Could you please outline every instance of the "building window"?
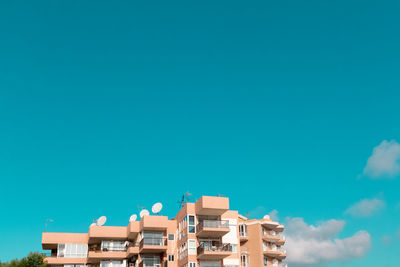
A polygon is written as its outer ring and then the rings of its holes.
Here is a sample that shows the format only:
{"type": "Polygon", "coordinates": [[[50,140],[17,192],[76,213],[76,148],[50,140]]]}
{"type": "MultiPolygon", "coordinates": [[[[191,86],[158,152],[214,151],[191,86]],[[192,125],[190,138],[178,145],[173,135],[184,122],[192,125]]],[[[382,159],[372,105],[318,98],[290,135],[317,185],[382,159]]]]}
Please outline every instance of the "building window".
{"type": "Polygon", "coordinates": [[[160,267],[161,265],[160,256],[158,255],[144,255],[142,258],[143,263],[143,267],[160,267]]]}
{"type": "Polygon", "coordinates": [[[249,265],[249,259],[248,255],[241,255],[241,266],[244,267],[248,267],[249,265]]]}
{"type": "Polygon", "coordinates": [[[237,253],[238,252],[237,249],[237,244],[231,244],[232,252],[233,253],[237,253]]]}
{"type": "Polygon", "coordinates": [[[189,267],[196,267],[196,262],[189,262],[189,267]]]}
{"type": "Polygon", "coordinates": [[[168,260],[169,262],[173,262],[174,260],[174,254],[169,254],[168,256],[168,260]]]}
{"type": "Polygon", "coordinates": [[[247,225],[244,224],[240,224],[239,227],[239,236],[243,237],[247,237],[247,225]]]}
{"type": "Polygon", "coordinates": [[[195,216],[193,215],[188,215],[188,233],[195,233],[195,216]]]}
{"type": "Polygon", "coordinates": [[[196,240],[194,239],[189,239],[188,242],[188,254],[190,255],[194,255],[198,254],[196,252],[196,240]]]}
{"type": "Polygon", "coordinates": [[[57,258],[58,257],[68,257],[83,258],[87,257],[88,249],[88,245],[86,244],[58,244],[57,258]]]}
{"type": "Polygon", "coordinates": [[[264,257],[264,266],[267,266],[268,262],[266,257],[264,257]]]}
{"type": "Polygon", "coordinates": [[[168,234],[168,240],[170,241],[174,241],[175,235],[173,234],[168,234]]]}

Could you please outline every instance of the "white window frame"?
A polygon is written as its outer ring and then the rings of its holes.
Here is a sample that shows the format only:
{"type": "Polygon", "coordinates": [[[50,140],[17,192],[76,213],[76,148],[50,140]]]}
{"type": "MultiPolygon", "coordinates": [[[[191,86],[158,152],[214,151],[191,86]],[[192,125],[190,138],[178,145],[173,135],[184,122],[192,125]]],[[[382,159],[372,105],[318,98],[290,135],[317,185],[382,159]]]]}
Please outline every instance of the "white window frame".
{"type": "Polygon", "coordinates": [[[197,255],[196,244],[196,239],[188,239],[188,255],[197,255]]]}
{"type": "Polygon", "coordinates": [[[196,215],[194,214],[187,214],[187,233],[194,234],[196,233],[196,215]],[[194,216],[192,217],[194,218],[193,225],[190,224],[190,220],[189,218],[190,216],[194,216]],[[194,232],[192,233],[189,232],[189,230],[191,226],[193,226],[194,232]]]}

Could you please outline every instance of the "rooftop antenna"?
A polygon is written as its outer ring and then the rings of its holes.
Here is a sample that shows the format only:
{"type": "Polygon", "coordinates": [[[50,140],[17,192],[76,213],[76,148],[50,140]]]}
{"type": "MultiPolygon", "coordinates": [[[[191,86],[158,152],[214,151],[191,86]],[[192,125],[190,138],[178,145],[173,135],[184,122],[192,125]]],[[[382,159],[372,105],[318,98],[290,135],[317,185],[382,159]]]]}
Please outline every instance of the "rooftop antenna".
{"type": "Polygon", "coordinates": [[[96,221],[96,225],[99,226],[103,226],[105,223],[107,219],[106,216],[103,216],[99,217],[96,221]]]}
{"type": "Polygon", "coordinates": [[[185,202],[188,202],[190,200],[189,196],[192,196],[192,193],[188,192],[186,192],[185,195],[185,202]]]}
{"type": "Polygon", "coordinates": [[[46,220],[44,232],[46,232],[48,223],[50,222],[54,222],[54,220],[52,219],[47,218],[46,220]]]}
{"type": "Polygon", "coordinates": [[[145,209],[144,209],[139,213],[141,214],[139,214],[142,219],[144,216],[150,215],[149,211],[145,209]]]}
{"type": "Polygon", "coordinates": [[[176,203],[180,204],[179,205],[181,209],[184,205],[185,203],[185,195],[182,195],[182,199],[176,203]]]}
{"type": "Polygon", "coordinates": [[[137,216],[138,215],[134,214],[130,216],[129,221],[132,222],[136,221],[137,217],[137,216]]]}
{"type": "Polygon", "coordinates": [[[162,209],[163,205],[162,207],[162,203],[159,202],[155,203],[152,207],[152,212],[157,215],[162,209]]]}

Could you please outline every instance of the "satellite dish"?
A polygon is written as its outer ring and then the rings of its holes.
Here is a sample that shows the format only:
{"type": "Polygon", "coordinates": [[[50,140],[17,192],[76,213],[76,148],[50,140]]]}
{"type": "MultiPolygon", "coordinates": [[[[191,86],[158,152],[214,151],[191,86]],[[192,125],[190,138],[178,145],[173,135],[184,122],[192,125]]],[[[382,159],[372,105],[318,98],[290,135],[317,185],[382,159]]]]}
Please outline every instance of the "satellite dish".
{"type": "Polygon", "coordinates": [[[101,216],[101,217],[97,219],[96,225],[99,226],[103,226],[105,223],[107,219],[106,216],[101,216]]]}
{"type": "Polygon", "coordinates": [[[134,214],[130,216],[129,221],[132,222],[136,221],[137,217],[137,216],[138,215],[134,214]]]}
{"type": "Polygon", "coordinates": [[[152,212],[155,214],[157,214],[161,211],[162,207],[162,203],[158,202],[159,203],[155,203],[152,207],[152,212]]]}
{"type": "Polygon", "coordinates": [[[140,213],[140,217],[142,218],[144,216],[150,215],[149,211],[145,209],[143,209],[140,213]]]}
{"type": "Polygon", "coordinates": [[[96,226],[96,223],[92,223],[89,227],[96,226]]]}
{"type": "Polygon", "coordinates": [[[265,219],[270,219],[270,216],[268,214],[263,217],[265,219]]]}

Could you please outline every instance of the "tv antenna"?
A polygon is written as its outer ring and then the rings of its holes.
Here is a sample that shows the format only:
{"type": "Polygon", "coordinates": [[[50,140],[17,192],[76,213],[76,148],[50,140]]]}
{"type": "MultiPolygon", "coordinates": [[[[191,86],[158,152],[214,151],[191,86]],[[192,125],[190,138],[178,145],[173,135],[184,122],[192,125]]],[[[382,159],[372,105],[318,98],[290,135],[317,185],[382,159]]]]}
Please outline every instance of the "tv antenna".
{"type": "Polygon", "coordinates": [[[189,192],[185,192],[187,193],[183,194],[181,200],[177,202],[181,208],[185,205],[184,204],[188,202],[189,200],[189,196],[190,196],[193,194],[189,192]]]}
{"type": "Polygon", "coordinates": [[[149,211],[145,209],[144,209],[139,213],[141,214],[139,214],[142,219],[144,215],[145,216],[150,215],[149,211]]]}
{"type": "Polygon", "coordinates": [[[132,222],[136,221],[137,217],[137,216],[138,215],[134,214],[130,216],[129,221],[132,222]]]}
{"type": "Polygon", "coordinates": [[[162,209],[163,206],[162,203],[158,202],[156,203],[152,206],[152,212],[157,215],[162,209]]]}
{"type": "Polygon", "coordinates": [[[54,222],[54,220],[52,219],[47,218],[46,221],[45,226],[45,228],[44,232],[46,232],[48,223],[50,222],[54,222]]]}

